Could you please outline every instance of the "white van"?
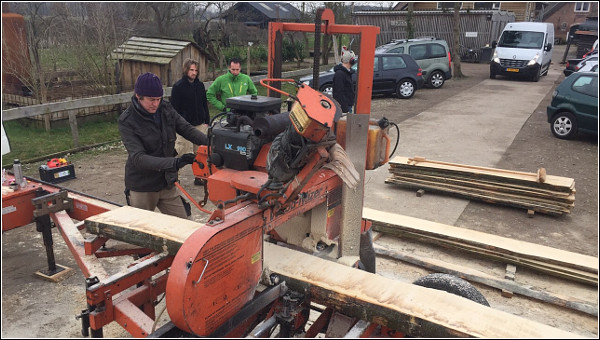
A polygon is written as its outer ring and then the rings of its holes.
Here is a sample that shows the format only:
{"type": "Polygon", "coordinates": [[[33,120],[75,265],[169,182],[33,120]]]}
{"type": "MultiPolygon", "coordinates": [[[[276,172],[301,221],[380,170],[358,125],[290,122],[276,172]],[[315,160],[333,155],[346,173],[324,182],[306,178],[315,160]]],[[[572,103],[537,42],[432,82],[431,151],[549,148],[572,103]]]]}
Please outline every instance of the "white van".
{"type": "Polygon", "coordinates": [[[490,65],[490,78],[494,79],[496,75],[520,75],[528,78],[535,82],[539,81],[540,76],[544,76],[548,73],[551,61],[554,38],[554,27],[552,23],[527,22],[515,22],[511,23],[507,23],[497,43],[492,41],[492,46],[495,50],[490,65]]]}

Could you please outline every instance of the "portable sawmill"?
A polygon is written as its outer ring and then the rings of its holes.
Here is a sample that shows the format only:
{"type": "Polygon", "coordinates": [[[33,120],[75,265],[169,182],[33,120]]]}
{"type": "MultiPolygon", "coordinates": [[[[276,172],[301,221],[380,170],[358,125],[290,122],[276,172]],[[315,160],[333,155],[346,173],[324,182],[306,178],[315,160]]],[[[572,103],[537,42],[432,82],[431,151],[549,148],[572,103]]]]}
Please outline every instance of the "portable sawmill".
{"type": "MultiPolygon", "coordinates": [[[[369,223],[362,218],[364,183],[364,171],[377,168],[388,161],[390,142],[385,119],[370,119],[374,50],[379,27],[335,24],[332,10],[318,11],[316,25],[274,22],[269,25],[269,75],[261,84],[269,88],[269,96],[245,96],[230,98],[227,103],[230,110],[215,117],[209,129],[210,144],[198,148],[193,166],[194,176],[205,184],[204,204],[209,200],[216,206],[205,224],[116,204],[30,178],[27,185],[3,196],[3,232],[34,222],[44,238],[48,259],[48,277],[62,271],[54,262],[51,227],[57,227],[85,277],[87,306],[80,315],[83,336],[103,337],[103,327],[115,321],[134,337],[243,337],[315,337],[321,333],[334,337],[462,336],[509,337],[569,336],[556,329],[501,312],[455,295],[385,278],[375,274],[375,260],[369,223]],[[315,61],[318,55],[321,34],[352,34],[360,36],[360,55],[355,114],[343,117],[338,104],[331,97],[290,79],[281,79],[281,62],[279,58],[284,32],[315,32],[315,61]],[[117,274],[109,275],[102,266],[101,258],[136,254],[140,258],[117,274]],[[281,82],[292,82],[298,91],[289,94],[281,90],[281,82]],[[131,247],[115,249],[104,247],[109,240],[125,243],[131,247]],[[171,321],[158,328],[157,322],[165,308],[171,321]],[[317,311],[318,317],[309,325],[310,311],[317,311]],[[282,94],[287,95],[287,110],[282,110],[282,94]],[[157,313],[157,304],[164,297],[164,309],[157,313]]],[[[206,206],[192,200],[199,209],[206,211],[206,206]]]]}

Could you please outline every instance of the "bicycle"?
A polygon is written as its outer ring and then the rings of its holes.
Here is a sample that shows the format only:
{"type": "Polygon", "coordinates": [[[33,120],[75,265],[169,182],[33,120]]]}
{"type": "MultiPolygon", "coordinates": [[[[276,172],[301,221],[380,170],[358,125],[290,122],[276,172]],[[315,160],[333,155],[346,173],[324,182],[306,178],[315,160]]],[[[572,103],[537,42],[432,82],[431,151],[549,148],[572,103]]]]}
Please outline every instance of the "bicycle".
{"type": "Polygon", "coordinates": [[[479,56],[477,51],[471,48],[467,48],[467,47],[461,44],[459,44],[463,52],[460,57],[463,62],[479,63],[479,56]]]}

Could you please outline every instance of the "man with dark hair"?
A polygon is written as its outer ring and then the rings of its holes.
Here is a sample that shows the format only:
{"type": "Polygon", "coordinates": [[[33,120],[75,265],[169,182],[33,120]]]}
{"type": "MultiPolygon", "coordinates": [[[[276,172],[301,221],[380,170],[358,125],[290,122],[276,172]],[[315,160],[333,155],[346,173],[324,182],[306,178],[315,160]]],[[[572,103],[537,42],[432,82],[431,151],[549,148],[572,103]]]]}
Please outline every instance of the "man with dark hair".
{"type": "Polygon", "coordinates": [[[175,146],[176,132],[195,144],[204,145],[208,144],[208,139],[206,135],[196,129],[177,113],[170,103],[162,100],[163,92],[162,84],[158,76],[151,73],[144,73],[137,78],[131,104],[119,117],[118,125],[122,141],[128,153],[128,157],[125,168],[125,192],[128,204],[135,207],[152,211],[157,208],[164,214],[187,218],[191,215],[189,205],[179,194],[174,184],[178,179],[178,170],[186,165],[194,163],[195,154],[190,153],[175,157],[175,146]]]}
{"type": "MultiPolygon", "coordinates": [[[[198,61],[187,58],[183,64],[183,77],[173,85],[171,96],[171,103],[173,107],[188,122],[202,132],[206,134],[208,130],[208,125],[210,122],[210,118],[205,86],[198,78],[199,70],[199,65],[198,61]]],[[[178,134],[175,147],[177,154],[191,153],[195,153],[199,145],[193,144],[178,134]]]]}
{"type": "Polygon", "coordinates": [[[208,101],[215,107],[221,111],[225,111],[226,107],[226,99],[232,97],[250,94],[256,95],[258,93],[256,88],[250,77],[240,72],[241,70],[241,61],[234,57],[230,62],[229,71],[225,74],[218,77],[210,86],[206,94],[208,101]]]}

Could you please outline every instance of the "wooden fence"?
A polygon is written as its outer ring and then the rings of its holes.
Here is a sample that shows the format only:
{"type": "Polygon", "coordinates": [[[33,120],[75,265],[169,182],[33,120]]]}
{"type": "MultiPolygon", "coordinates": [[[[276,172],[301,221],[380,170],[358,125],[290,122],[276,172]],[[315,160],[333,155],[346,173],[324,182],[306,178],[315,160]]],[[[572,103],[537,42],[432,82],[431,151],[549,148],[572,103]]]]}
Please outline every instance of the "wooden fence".
{"type": "MultiPolygon", "coordinates": [[[[479,49],[498,39],[506,23],[514,21],[514,14],[504,11],[472,10],[460,12],[459,21],[460,33],[459,44],[469,48],[479,49]]],[[[380,27],[381,31],[377,38],[377,46],[382,45],[396,39],[408,39],[408,11],[365,11],[353,13],[353,23],[360,25],[371,25],[380,27]]],[[[448,11],[415,11],[412,18],[415,37],[433,36],[439,39],[446,40],[453,54],[461,50],[454,46],[453,29],[454,25],[453,10],[448,11]]]]}
{"type": "MultiPolygon", "coordinates": [[[[8,109],[2,111],[2,121],[7,121],[42,116],[47,116],[60,113],[68,117],[74,144],[75,147],[79,147],[79,136],[77,124],[77,117],[79,113],[100,107],[104,108],[119,105],[123,105],[128,106],[134,93],[132,92],[118,94],[67,100],[42,104],[38,104],[8,109]]],[[[312,74],[313,69],[304,69],[282,73],[282,78],[291,78],[305,75],[312,74]]],[[[170,99],[172,87],[164,88],[164,98],[170,99]]],[[[251,77],[255,83],[267,77],[264,75],[251,77]]],[[[321,70],[331,69],[331,65],[322,65],[321,70]]],[[[211,82],[204,82],[206,89],[213,83],[211,82]]],[[[3,94],[3,97],[7,95],[3,94]]]]}

